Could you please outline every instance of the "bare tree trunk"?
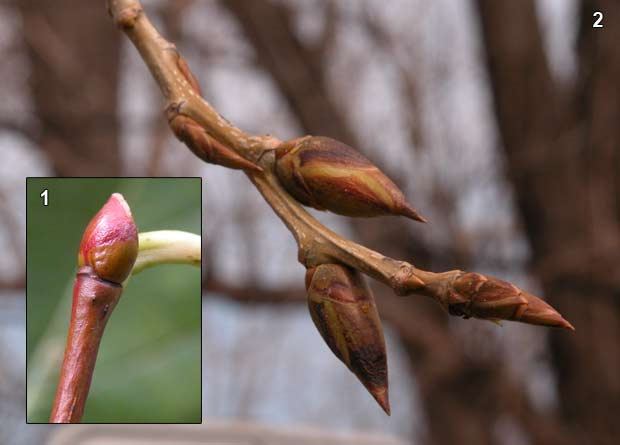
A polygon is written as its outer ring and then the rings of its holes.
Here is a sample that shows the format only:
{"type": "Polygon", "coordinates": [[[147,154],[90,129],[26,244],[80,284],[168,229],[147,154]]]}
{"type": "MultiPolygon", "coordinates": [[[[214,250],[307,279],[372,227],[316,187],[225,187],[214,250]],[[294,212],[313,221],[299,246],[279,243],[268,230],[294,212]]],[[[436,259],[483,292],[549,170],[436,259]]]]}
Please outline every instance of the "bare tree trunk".
{"type": "Polygon", "coordinates": [[[49,156],[56,174],[60,176],[118,175],[120,171],[118,140],[119,123],[117,113],[118,65],[121,35],[110,23],[102,3],[77,0],[24,0],[17,3],[23,19],[24,38],[31,64],[31,88],[34,111],[40,127],[37,138],[39,146],[49,156]]]}
{"type": "Polygon", "coordinates": [[[478,0],[498,123],[507,157],[507,167],[533,253],[533,265],[549,301],[576,326],[577,332],[573,335],[556,332],[550,334],[563,420],[568,431],[562,443],[571,438],[576,443],[615,443],[620,435],[620,425],[611,413],[620,413],[620,314],[618,302],[620,295],[620,104],[620,52],[616,49],[620,36],[620,28],[611,25],[601,29],[592,28],[593,10],[603,10],[607,19],[620,18],[620,5],[613,1],[587,1],[582,8],[579,77],[573,89],[565,89],[552,81],[545,57],[533,2],[478,0]]]}

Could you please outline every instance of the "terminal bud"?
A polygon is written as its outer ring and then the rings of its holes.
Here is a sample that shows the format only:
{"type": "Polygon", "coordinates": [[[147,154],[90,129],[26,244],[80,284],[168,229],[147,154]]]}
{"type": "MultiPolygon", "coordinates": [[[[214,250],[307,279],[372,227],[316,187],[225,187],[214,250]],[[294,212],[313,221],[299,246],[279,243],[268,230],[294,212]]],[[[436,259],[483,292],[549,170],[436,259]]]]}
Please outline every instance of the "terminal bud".
{"type": "Polygon", "coordinates": [[[448,294],[446,305],[450,314],[461,316],[465,318],[473,317],[493,321],[506,320],[517,321],[525,323],[574,330],[573,325],[566,320],[551,306],[539,298],[507,282],[491,277],[476,273],[462,273],[454,282],[448,294]]]}
{"type": "Polygon", "coordinates": [[[115,192],[89,223],[83,235],[78,254],[78,266],[91,266],[97,277],[120,285],[130,274],[138,254],[138,232],[129,207],[121,194],[115,192]]]}

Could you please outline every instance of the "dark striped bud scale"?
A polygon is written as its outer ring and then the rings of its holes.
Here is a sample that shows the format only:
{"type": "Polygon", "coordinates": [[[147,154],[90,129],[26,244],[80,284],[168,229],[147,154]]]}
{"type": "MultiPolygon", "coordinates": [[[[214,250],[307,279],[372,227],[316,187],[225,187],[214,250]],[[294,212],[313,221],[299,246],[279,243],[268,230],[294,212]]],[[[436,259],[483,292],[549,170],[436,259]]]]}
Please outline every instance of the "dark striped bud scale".
{"type": "Polygon", "coordinates": [[[308,305],[312,319],[319,332],[331,350],[357,377],[388,415],[390,414],[388,387],[387,358],[384,337],[380,319],[375,305],[374,298],[363,276],[357,271],[338,264],[322,264],[308,271],[306,277],[308,305]]]}

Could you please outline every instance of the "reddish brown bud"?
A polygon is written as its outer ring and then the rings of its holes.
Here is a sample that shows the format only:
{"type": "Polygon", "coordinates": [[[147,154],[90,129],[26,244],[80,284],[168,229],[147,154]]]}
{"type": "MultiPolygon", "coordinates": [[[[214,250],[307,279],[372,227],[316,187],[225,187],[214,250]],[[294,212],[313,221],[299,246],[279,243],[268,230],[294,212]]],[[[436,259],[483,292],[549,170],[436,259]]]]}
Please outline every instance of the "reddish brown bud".
{"type": "Polygon", "coordinates": [[[283,187],[302,204],[321,210],[328,210],[335,213],[347,216],[370,217],[384,215],[401,215],[418,221],[425,222],[424,218],[408,203],[399,188],[384,174],[366,158],[354,149],[342,143],[327,137],[306,136],[283,143],[276,150],[276,173],[283,187]]]}
{"type": "Polygon", "coordinates": [[[74,286],[71,319],[60,378],[50,418],[51,423],[75,423],[81,420],[90,386],[100,343],[106,324],[122,293],[122,283],[131,272],[138,253],[138,233],[128,205],[121,194],[114,193],[86,227],[79,249],[78,258],[79,267],[74,286]]]}
{"type": "Polygon", "coordinates": [[[308,306],[313,321],[319,332],[331,350],[358,378],[388,415],[390,414],[388,390],[387,357],[381,322],[375,305],[374,298],[362,275],[357,271],[341,265],[333,264],[323,264],[306,272],[306,284],[308,291],[308,306]]]}
{"type": "Polygon", "coordinates": [[[449,314],[462,316],[466,318],[472,317],[494,321],[502,319],[547,326],[563,328],[574,330],[573,326],[566,320],[552,307],[542,300],[526,292],[511,284],[501,280],[475,273],[462,273],[454,282],[446,303],[449,314]]]}
{"type": "Polygon", "coordinates": [[[78,266],[91,266],[95,274],[100,278],[111,282],[121,284],[131,272],[138,253],[138,232],[129,207],[121,194],[114,193],[103,207],[93,218],[88,225],[83,235],[78,254],[78,266]]]}
{"type": "Polygon", "coordinates": [[[244,158],[212,137],[197,123],[192,119],[186,116],[180,115],[172,111],[170,117],[169,125],[178,139],[187,145],[194,154],[204,161],[210,163],[223,166],[234,169],[257,171],[262,171],[261,167],[244,158]]]}

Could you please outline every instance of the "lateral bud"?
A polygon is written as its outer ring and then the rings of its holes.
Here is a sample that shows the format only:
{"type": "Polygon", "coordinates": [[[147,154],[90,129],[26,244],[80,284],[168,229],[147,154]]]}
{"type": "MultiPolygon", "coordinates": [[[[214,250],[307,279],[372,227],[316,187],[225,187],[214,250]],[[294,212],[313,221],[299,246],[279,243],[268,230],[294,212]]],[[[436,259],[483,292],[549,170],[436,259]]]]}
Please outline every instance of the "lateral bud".
{"type": "Polygon", "coordinates": [[[452,315],[462,316],[466,318],[472,317],[494,321],[507,320],[539,325],[575,330],[571,323],[566,320],[551,306],[539,298],[507,282],[491,277],[476,273],[463,273],[455,280],[445,302],[448,312],[452,315]]]}
{"type": "Polygon", "coordinates": [[[348,145],[327,137],[313,136],[306,136],[282,143],[276,150],[276,174],[283,187],[302,204],[321,210],[327,210],[341,215],[359,217],[371,217],[385,215],[401,215],[422,222],[427,222],[406,200],[400,189],[383,173],[364,156],[348,145]]]}
{"type": "Polygon", "coordinates": [[[256,171],[262,171],[261,167],[244,158],[209,135],[206,130],[192,119],[172,111],[169,115],[169,124],[176,137],[181,141],[187,145],[194,154],[204,161],[209,163],[224,166],[233,169],[256,171]]]}
{"type": "Polygon", "coordinates": [[[345,266],[336,264],[323,264],[307,271],[306,282],[309,312],[317,329],[331,350],[358,378],[387,414],[390,414],[388,387],[387,357],[382,327],[372,293],[361,273],[345,266]]]}
{"type": "Polygon", "coordinates": [[[115,192],[89,223],[83,235],[78,252],[78,266],[90,266],[97,277],[120,285],[130,274],[138,254],[138,232],[129,207],[122,195],[115,192]]]}

